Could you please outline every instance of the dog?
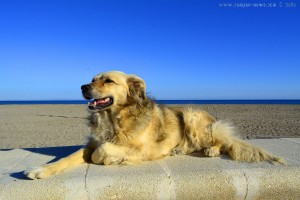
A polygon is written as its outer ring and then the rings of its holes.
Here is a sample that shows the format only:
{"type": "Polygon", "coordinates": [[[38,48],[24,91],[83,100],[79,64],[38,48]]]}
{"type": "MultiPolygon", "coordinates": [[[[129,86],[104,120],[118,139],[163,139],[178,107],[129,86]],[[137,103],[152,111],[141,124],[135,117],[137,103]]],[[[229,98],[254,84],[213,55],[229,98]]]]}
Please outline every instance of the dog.
{"type": "Polygon", "coordinates": [[[161,159],[171,155],[189,154],[196,151],[203,151],[205,156],[212,157],[219,156],[221,153],[228,154],[231,159],[244,162],[252,162],[267,161],[284,164],[286,162],[281,158],[274,156],[262,149],[249,144],[235,136],[233,127],[229,124],[225,122],[217,120],[205,111],[199,109],[186,107],[171,107],[156,104],[146,93],[146,85],[142,78],[135,75],[130,75],[117,71],[112,71],[96,75],[93,79],[91,83],[81,86],[82,94],[85,99],[92,101],[88,103],[88,109],[90,112],[89,121],[89,125],[91,129],[91,134],[85,146],[76,152],[55,162],[25,172],[26,176],[31,179],[41,179],[58,173],[83,163],[88,163],[110,165],[133,165],[138,164],[144,161],[149,161],[161,159]]]}

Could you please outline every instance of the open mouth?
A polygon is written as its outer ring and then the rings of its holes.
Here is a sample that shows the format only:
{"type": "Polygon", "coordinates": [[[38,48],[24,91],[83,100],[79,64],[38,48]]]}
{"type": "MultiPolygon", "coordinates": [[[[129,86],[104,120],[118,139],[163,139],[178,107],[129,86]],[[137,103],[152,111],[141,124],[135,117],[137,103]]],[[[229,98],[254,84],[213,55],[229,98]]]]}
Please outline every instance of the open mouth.
{"type": "Polygon", "coordinates": [[[104,97],[106,98],[99,99],[95,99],[91,102],[88,103],[88,108],[91,110],[102,110],[112,105],[113,103],[113,98],[109,97],[104,97]]]}

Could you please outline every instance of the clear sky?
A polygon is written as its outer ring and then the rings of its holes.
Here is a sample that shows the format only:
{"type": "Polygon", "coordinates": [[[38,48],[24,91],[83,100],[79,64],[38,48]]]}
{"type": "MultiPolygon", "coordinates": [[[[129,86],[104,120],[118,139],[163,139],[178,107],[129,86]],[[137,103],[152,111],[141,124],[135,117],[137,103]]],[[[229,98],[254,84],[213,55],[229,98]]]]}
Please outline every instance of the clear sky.
{"type": "Polygon", "coordinates": [[[146,81],[148,94],[157,99],[300,99],[300,1],[288,1],[243,0],[238,3],[275,3],[277,7],[257,7],[253,4],[246,8],[236,7],[225,7],[222,3],[233,3],[238,1],[228,0],[220,1],[208,0],[17,0],[0,0],[0,100],[72,100],[82,99],[80,88],[82,84],[90,82],[93,76],[103,71],[118,70],[139,75],[146,81]]]}

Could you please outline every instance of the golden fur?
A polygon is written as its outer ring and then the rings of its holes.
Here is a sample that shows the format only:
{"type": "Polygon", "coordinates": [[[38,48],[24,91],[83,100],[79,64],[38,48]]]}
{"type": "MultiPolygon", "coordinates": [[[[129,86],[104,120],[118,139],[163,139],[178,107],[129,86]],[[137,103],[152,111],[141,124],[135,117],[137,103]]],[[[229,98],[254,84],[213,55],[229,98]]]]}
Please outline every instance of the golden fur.
{"type": "Polygon", "coordinates": [[[144,81],[140,78],[134,75],[128,75],[121,72],[114,71],[96,75],[90,84],[81,86],[83,95],[86,99],[95,99],[92,103],[88,105],[90,112],[89,124],[91,128],[91,136],[85,147],[71,155],[56,162],[45,165],[25,173],[30,179],[44,178],[85,162],[90,162],[96,164],[114,165],[117,164],[135,164],[145,161],[161,159],[169,155],[182,154],[188,154],[197,151],[203,151],[206,156],[212,157],[220,155],[222,153],[228,154],[233,160],[249,162],[269,161],[273,162],[284,163],[282,159],[274,156],[259,148],[246,143],[234,136],[233,127],[227,123],[217,120],[206,112],[198,109],[190,108],[181,108],[169,107],[155,104],[146,94],[146,86],[144,81]]]}

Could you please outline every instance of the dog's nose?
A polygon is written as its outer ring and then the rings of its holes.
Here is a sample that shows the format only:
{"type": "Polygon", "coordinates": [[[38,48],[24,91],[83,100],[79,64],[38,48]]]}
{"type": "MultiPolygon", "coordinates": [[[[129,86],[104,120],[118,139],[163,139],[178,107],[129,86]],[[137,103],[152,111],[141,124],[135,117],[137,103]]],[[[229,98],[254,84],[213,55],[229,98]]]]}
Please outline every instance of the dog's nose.
{"type": "Polygon", "coordinates": [[[81,88],[82,92],[86,92],[86,91],[90,90],[91,86],[87,84],[88,85],[82,85],[81,88]]]}

